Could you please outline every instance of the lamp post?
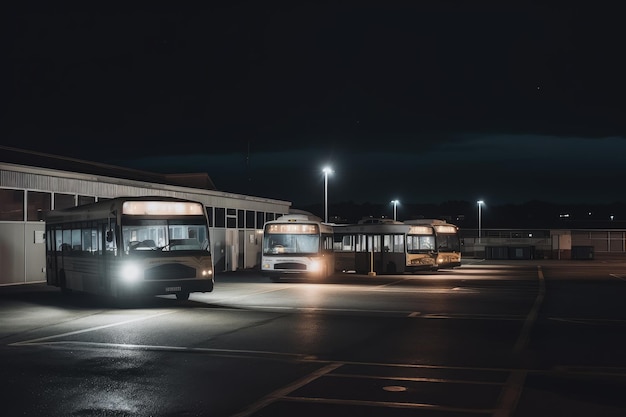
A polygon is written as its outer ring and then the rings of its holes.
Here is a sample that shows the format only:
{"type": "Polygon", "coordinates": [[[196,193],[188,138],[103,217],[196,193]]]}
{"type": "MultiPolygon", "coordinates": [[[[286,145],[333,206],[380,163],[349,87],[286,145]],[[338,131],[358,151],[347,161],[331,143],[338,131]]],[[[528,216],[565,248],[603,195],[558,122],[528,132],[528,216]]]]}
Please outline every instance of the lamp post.
{"type": "Polygon", "coordinates": [[[327,193],[328,185],[328,175],[333,173],[332,169],[329,167],[324,167],[322,171],[323,171],[324,175],[324,202],[325,220],[326,224],[328,221],[328,197],[327,193]]]}
{"type": "Polygon", "coordinates": [[[399,204],[399,200],[396,199],[391,201],[392,205],[393,203],[393,220],[396,221],[397,219],[397,204],[399,204]]]}
{"type": "Polygon", "coordinates": [[[483,200],[479,200],[477,201],[478,209],[478,243],[482,242],[481,241],[481,209],[484,202],[483,200]]]}

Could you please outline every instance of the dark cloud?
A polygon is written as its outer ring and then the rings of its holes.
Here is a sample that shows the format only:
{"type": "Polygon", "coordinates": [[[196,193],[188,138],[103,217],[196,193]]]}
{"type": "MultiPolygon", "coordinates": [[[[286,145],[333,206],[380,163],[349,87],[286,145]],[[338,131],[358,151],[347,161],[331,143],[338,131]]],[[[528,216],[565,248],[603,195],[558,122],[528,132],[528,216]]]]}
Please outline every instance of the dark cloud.
{"type": "Polygon", "coordinates": [[[119,12],[19,10],[5,16],[3,27],[9,41],[6,78],[1,119],[3,144],[127,166],[173,172],[195,170],[208,172],[221,189],[289,200],[309,200],[319,193],[319,168],[327,162],[336,165],[335,190],[337,198],[372,199],[403,198],[437,200],[469,198],[489,188],[503,200],[522,201],[543,197],[563,200],[614,199],[620,196],[608,189],[587,189],[582,197],[578,183],[593,174],[597,184],[625,177],[618,163],[599,163],[622,148],[626,130],[624,107],[626,65],[619,52],[626,33],[619,13],[598,3],[566,2],[468,2],[464,1],[396,2],[238,2],[192,8],[129,10],[119,12]],[[312,190],[303,194],[295,180],[312,190]],[[397,197],[380,195],[380,188],[397,197]]]}

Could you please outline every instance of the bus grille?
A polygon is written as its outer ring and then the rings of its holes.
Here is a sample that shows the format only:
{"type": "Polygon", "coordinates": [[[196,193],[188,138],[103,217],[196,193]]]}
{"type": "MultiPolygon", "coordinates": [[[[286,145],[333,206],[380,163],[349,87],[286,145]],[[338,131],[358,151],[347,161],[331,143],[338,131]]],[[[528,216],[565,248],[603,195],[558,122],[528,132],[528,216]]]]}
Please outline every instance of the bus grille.
{"type": "Polygon", "coordinates": [[[191,267],[180,264],[165,264],[146,270],[144,276],[145,280],[151,281],[185,279],[196,277],[196,268],[191,267]]]}
{"type": "Polygon", "coordinates": [[[297,263],[278,263],[280,264],[275,264],[274,269],[287,270],[306,270],[306,267],[307,268],[305,264],[297,263]]]}

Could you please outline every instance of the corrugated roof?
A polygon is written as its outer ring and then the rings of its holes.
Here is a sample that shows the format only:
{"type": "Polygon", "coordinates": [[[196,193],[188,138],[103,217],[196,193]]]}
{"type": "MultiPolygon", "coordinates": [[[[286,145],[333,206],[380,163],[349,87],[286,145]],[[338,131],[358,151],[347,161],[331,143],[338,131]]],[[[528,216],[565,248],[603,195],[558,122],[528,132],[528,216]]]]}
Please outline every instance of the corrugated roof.
{"type": "Polygon", "coordinates": [[[0,146],[0,161],[8,163],[87,174],[147,182],[189,187],[208,190],[218,191],[209,175],[204,173],[161,174],[105,164],[49,154],[3,146],[0,146]]]}

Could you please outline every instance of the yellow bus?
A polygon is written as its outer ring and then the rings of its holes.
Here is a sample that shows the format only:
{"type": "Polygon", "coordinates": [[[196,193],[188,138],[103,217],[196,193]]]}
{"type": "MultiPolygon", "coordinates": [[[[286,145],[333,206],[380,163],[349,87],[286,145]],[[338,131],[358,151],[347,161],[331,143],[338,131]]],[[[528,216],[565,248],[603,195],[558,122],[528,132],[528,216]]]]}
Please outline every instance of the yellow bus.
{"type": "Polygon", "coordinates": [[[119,197],[61,210],[52,210],[45,214],[46,258],[46,277],[48,285],[59,287],[65,293],[76,291],[125,299],[137,296],[174,295],[180,300],[187,300],[191,292],[212,292],[214,285],[214,271],[212,257],[210,252],[208,219],[203,203],[175,198],[159,197],[119,197]]]}

